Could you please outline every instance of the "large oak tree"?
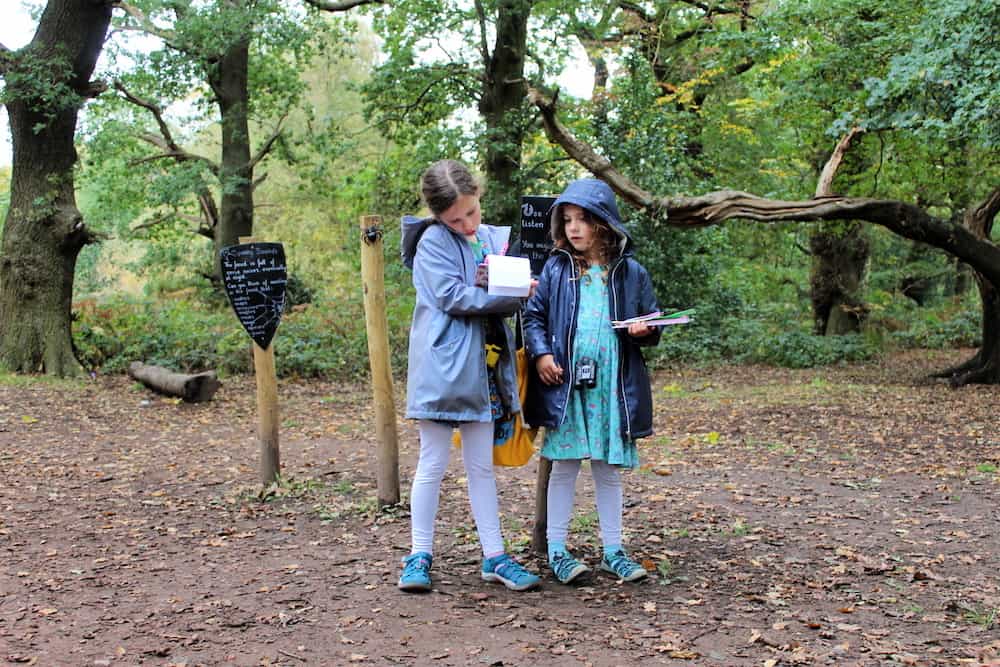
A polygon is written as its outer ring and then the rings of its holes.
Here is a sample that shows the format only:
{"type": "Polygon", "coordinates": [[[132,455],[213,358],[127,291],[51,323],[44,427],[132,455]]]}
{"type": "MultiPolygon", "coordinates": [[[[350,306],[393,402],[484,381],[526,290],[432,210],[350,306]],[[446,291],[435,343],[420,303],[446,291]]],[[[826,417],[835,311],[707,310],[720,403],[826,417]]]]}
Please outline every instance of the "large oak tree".
{"type": "Polygon", "coordinates": [[[71,303],[76,262],[81,249],[96,239],[81,217],[75,199],[74,176],[77,154],[74,143],[78,114],[85,102],[104,88],[91,79],[108,30],[113,4],[105,0],[49,0],[40,18],[33,40],[16,52],[0,45],[0,72],[4,79],[3,101],[9,114],[13,152],[10,204],[0,247],[0,365],[16,372],[44,372],[56,375],[69,375],[81,372],[71,342],[71,303]]]}

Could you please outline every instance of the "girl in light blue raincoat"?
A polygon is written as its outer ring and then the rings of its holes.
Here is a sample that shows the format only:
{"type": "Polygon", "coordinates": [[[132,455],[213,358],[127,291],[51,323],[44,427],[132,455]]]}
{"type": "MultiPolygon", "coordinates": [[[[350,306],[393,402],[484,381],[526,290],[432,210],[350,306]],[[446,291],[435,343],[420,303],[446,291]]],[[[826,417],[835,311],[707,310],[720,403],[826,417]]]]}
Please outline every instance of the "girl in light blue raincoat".
{"type": "Polygon", "coordinates": [[[443,160],[430,166],[421,179],[422,196],[433,217],[422,219],[406,215],[402,221],[402,258],[412,271],[416,297],[409,342],[406,417],[419,420],[420,452],[411,492],[411,553],[404,561],[398,588],[407,591],[430,591],[434,528],[441,482],[449,460],[453,428],[460,429],[470,501],[484,556],[481,572],[483,580],[500,582],[514,591],[537,587],[540,580],[504,552],[493,467],[494,421],[520,411],[514,363],[513,337],[504,320],[522,306],[520,298],[489,295],[477,273],[487,254],[504,254],[510,230],[481,224],[480,186],[466,166],[453,160],[443,160]]]}

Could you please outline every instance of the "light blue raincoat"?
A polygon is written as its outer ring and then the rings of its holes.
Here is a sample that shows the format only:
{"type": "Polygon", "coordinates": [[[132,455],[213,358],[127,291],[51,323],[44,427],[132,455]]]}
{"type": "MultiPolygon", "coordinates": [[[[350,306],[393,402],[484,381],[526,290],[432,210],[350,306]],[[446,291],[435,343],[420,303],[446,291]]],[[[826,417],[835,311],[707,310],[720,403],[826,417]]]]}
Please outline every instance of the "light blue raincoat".
{"type": "MultiPolygon", "coordinates": [[[[403,216],[401,253],[404,264],[412,269],[416,298],[409,340],[406,418],[483,423],[491,421],[485,353],[485,324],[490,315],[500,324],[506,343],[498,364],[497,384],[503,403],[512,414],[520,410],[513,356],[514,340],[510,330],[503,318],[512,315],[523,304],[520,298],[489,295],[486,289],[474,285],[477,265],[470,245],[463,237],[435,219],[403,216]]],[[[506,229],[481,224],[477,233],[489,253],[499,254],[506,242],[506,229]]]]}

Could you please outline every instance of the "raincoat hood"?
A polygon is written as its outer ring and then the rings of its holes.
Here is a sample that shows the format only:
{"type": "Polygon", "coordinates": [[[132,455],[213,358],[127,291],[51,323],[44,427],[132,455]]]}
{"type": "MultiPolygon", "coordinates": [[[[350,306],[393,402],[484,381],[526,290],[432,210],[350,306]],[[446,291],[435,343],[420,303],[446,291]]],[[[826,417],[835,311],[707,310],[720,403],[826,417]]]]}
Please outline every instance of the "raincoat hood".
{"type": "Polygon", "coordinates": [[[605,221],[619,237],[619,254],[624,254],[632,248],[633,242],[631,237],[621,220],[613,191],[605,182],[597,179],[580,179],[570,183],[549,209],[551,233],[554,239],[559,223],[559,207],[564,204],[572,204],[578,206],[605,221]]]}
{"type": "Polygon", "coordinates": [[[401,235],[400,250],[401,258],[405,266],[412,270],[413,266],[413,260],[416,253],[418,242],[430,224],[435,222],[434,217],[427,217],[423,218],[410,215],[404,215],[401,220],[401,235]]]}

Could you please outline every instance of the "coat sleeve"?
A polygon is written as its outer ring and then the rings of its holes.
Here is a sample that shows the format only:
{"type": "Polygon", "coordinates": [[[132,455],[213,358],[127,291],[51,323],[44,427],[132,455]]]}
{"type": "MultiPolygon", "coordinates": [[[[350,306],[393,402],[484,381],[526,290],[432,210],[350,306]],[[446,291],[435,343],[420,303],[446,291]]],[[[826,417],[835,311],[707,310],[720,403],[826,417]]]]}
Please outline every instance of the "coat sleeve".
{"type": "Polygon", "coordinates": [[[546,354],[552,354],[551,340],[548,330],[548,310],[550,306],[550,298],[553,261],[549,260],[544,266],[534,294],[528,301],[522,316],[525,347],[530,359],[535,359],[546,354]]]}
{"type": "Polygon", "coordinates": [[[452,242],[439,232],[428,230],[418,245],[414,262],[414,283],[418,290],[425,290],[437,307],[451,316],[467,316],[496,314],[504,316],[512,315],[522,305],[522,298],[489,295],[486,289],[466,283],[461,258],[456,256],[452,242]]]}
{"type": "MultiPolygon", "coordinates": [[[[644,267],[636,261],[638,277],[639,297],[639,313],[650,313],[659,310],[658,303],[653,288],[650,276],[644,267]]],[[[638,338],[629,337],[636,345],[643,346],[654,346],[659,343],[662,333],[662,327],[654,327],[653,332],[646,336],[638,338]]]]}

